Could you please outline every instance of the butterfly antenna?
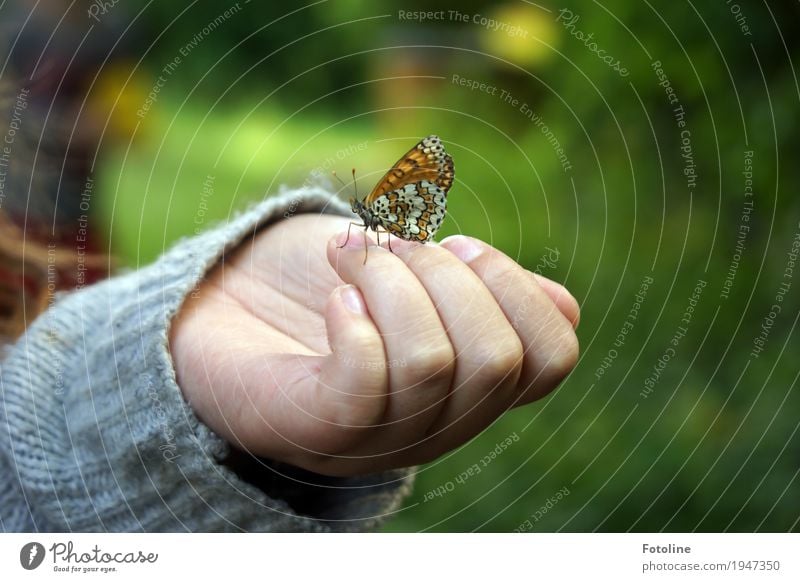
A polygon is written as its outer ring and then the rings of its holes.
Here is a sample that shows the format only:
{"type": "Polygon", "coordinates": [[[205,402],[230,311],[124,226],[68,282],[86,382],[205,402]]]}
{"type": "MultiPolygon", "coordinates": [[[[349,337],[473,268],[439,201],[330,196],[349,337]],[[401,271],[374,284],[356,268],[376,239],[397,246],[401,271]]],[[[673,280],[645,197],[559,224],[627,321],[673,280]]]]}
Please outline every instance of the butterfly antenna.
{"type": "Polygon", "coordinates": [[[355,179],[356,169],[352,167],[352,171],[353,185],[356,199],[358,199],[357,186],[356,177],[355,179]]]}
{"type": "Polygon", "coordinates": [[[346,185],[334,169],[331,173],[342,185],[342,186],[346,187],[346,185]]]}

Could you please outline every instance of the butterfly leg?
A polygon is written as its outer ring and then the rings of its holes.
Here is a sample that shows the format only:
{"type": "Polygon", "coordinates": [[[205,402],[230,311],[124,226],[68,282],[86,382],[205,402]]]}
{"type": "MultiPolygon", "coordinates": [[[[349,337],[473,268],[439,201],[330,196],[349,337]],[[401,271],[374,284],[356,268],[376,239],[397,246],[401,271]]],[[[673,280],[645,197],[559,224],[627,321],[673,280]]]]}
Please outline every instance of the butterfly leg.
{"type": "Polygon", "coordinates": [[[355,225],[360,227],[364,225],[358,223],[350,222],[348,227],[347,236],[345,242],[341,245],[336,247],[338,248],[342,248],[346,246],[349,240],[351,227],[355,225]]]}
{"type": "Polygon", "coordinates": [[[367,261],[368,249],[367,239],[367,235],[368,227],[365,227],[363,234],[364,240],[365,253],[365,257],[363,263],[363,265],[365,265],[367,261]]]}
{"type": "MultiPolygon", "coordinates": [[[[387,242],[388,250],[393,253],[393,251],[391,245],[391,232],[388,230],[383,229],[385,230],[384,231],[387,236],[387,242]]],[[[381,231],[376,229],[377,241],[377,246],[380,246],[380,233],[381,231]]]]}

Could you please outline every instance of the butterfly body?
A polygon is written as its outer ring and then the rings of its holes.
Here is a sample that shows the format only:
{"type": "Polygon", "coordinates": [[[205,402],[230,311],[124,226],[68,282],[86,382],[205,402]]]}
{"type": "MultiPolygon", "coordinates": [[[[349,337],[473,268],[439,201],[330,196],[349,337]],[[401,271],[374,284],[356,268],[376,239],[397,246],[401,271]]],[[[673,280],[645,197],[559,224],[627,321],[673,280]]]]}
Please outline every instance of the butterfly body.
{"type": "Polygon", "coordinates": [[[380,220],[373,214],[372,210],[364,205],[363,202],[355,199],[351,199],[351,210],[362,219],[365,227],[370,228],[374,231],[377,231],[379,226],[381,226],[380,220]]]}
{"type": "Polygon", "coordinates": [[[363,222],[362,227],[378,232],[379,228],[390,234],[406,240],[424,243],[432,239],[441,225],[446,214],[446,197],[454,179],[454,167],[452,158],[445,151],[438,136],[432,135],[423,139],[394,165],[363,200],[351,199],[351,209],[363,222]]]}

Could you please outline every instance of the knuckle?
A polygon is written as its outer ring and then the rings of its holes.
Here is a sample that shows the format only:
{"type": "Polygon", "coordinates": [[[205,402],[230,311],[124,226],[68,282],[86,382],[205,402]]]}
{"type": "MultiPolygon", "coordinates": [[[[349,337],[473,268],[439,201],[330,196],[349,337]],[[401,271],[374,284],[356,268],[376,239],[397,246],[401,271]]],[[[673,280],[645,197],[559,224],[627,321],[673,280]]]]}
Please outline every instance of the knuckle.
{"type": "Polygon", "coordinates": [[[515,335],[511,338],[491,343],[483,342],[482,346],[472,358],[477,369],[476,374],[482,382],[489,384],[495,384],[504,380],[516,382],[520,374],[524,357],[524,351],[521,341],[515,335]]]}
{"type": "Polygon", "coordinates": [[[453,375],[455,364],[455,354],[449,343],[421,350],[408,357],[408,365],[419,382],[429,384],[437,384],[441,382],[449,382],[453,375]]]}
{"type": "Polygon", "coordinates": [[[345,394],[340,394],[331,399],[326,415],[325,422],[335,426],[337,430],[350,433],[373,427],[381,421],[386,405],[385,399],[376,396],[345,394]]]}

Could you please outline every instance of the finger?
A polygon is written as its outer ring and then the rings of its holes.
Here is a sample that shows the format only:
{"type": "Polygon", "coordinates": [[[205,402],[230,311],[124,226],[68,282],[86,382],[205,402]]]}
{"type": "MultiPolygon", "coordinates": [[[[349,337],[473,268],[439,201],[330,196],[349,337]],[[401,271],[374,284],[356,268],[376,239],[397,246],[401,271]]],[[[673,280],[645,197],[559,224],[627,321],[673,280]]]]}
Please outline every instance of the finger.
{"type": "Polygon", "coordinates": [[[441,448],[443,430],[448,433],[445,450],[477,434],[502,413],[513,396],[521,371],[523,359],[523,349],[521,341],[490,291],[473,271],[452,253],[436,245],[420,245],[403,241],[393,243],[397,256],[402,259],[423,285],[435,305],[455,351],[457,362],[452,389],[443,408],[433,424],[417,445],[430,453],[432,443],[429,439],[437,441],[441,448]]]}
{"type": "Polygon", "coordinates": [[[335,240],[329,241],[328,254],[331,264],[343,280],[357,286],[363,295],[371,317],[383,337],[391,395],[385,419],[388,426],[382,431],[382,438],[399,446],[414,440],[415,435],[425,430],[436,416],[450,389],[454,364],[453,349],[435,308],[425,289],[414,274],[394,254],[369,242],[366,264],[364,240],[361,236],[351,236],[346,247],[340,248],[345,238],[343,233],[335,240]]]}
{"type": "Polygon", "coordinates": [[[540,398],[554,389],[557,385],[576,364],[578,355],[578,343],[571,324],[539,284],[520,266],[504,254],[479,240],[459,235],[447,239],[440,244],[463,260],[484,282],[517,332],[525,350],[525,357],[520,384],[520,396],[516,403],[523,404],[540,398]]]}
{"type": "Polygon", "coordinates": [[[257,422],[248,422],[251,441],[269,443],[270,448],[249,447],[257,454],[301,466],[312,466],[320,462],[320,456],[327,457],[347,450],[366,437],[381,421],[388,397],[388,382],[384,364],[385,358],[381,337],[370,319],[363,301],[357,289],[348,285],[335,289],[326,305],[325,316],[332,353],[324,357],[298,354],[265,354],[259,350],[239,355],[243,361],[237,374],[244,382],[250,401],[247,412],[257,412],[257,422]]]}
{"type": "Polygon", "coordinates": [[[561,312],[572,325],[574,329],[577,329],[580,318],[580,310],[578,302],[570,292],[562,285],[534,272],[535,279],[561,312]]]}
{"type": "Polygon", "coordinates": [[[384,414],[388,398],[388,380],[383,342],[377,328],[371,320],[361,293],[353,285],[345,285],[334,290],[326,306],[325,316],[331,352],[320,364],[318,358],[308,357],[301,358],[311,376],[309,389],[300,391],[292,403],[307,413],[301,417],[296,416],[292,424],[308,436],[310,448],[317,452],[336,453],[349,449],[359,440],[365,438],[365,429],[371,429],[379,425],[384,414]],[[298,420],[306,426],[297,425],[298,420]]]}

